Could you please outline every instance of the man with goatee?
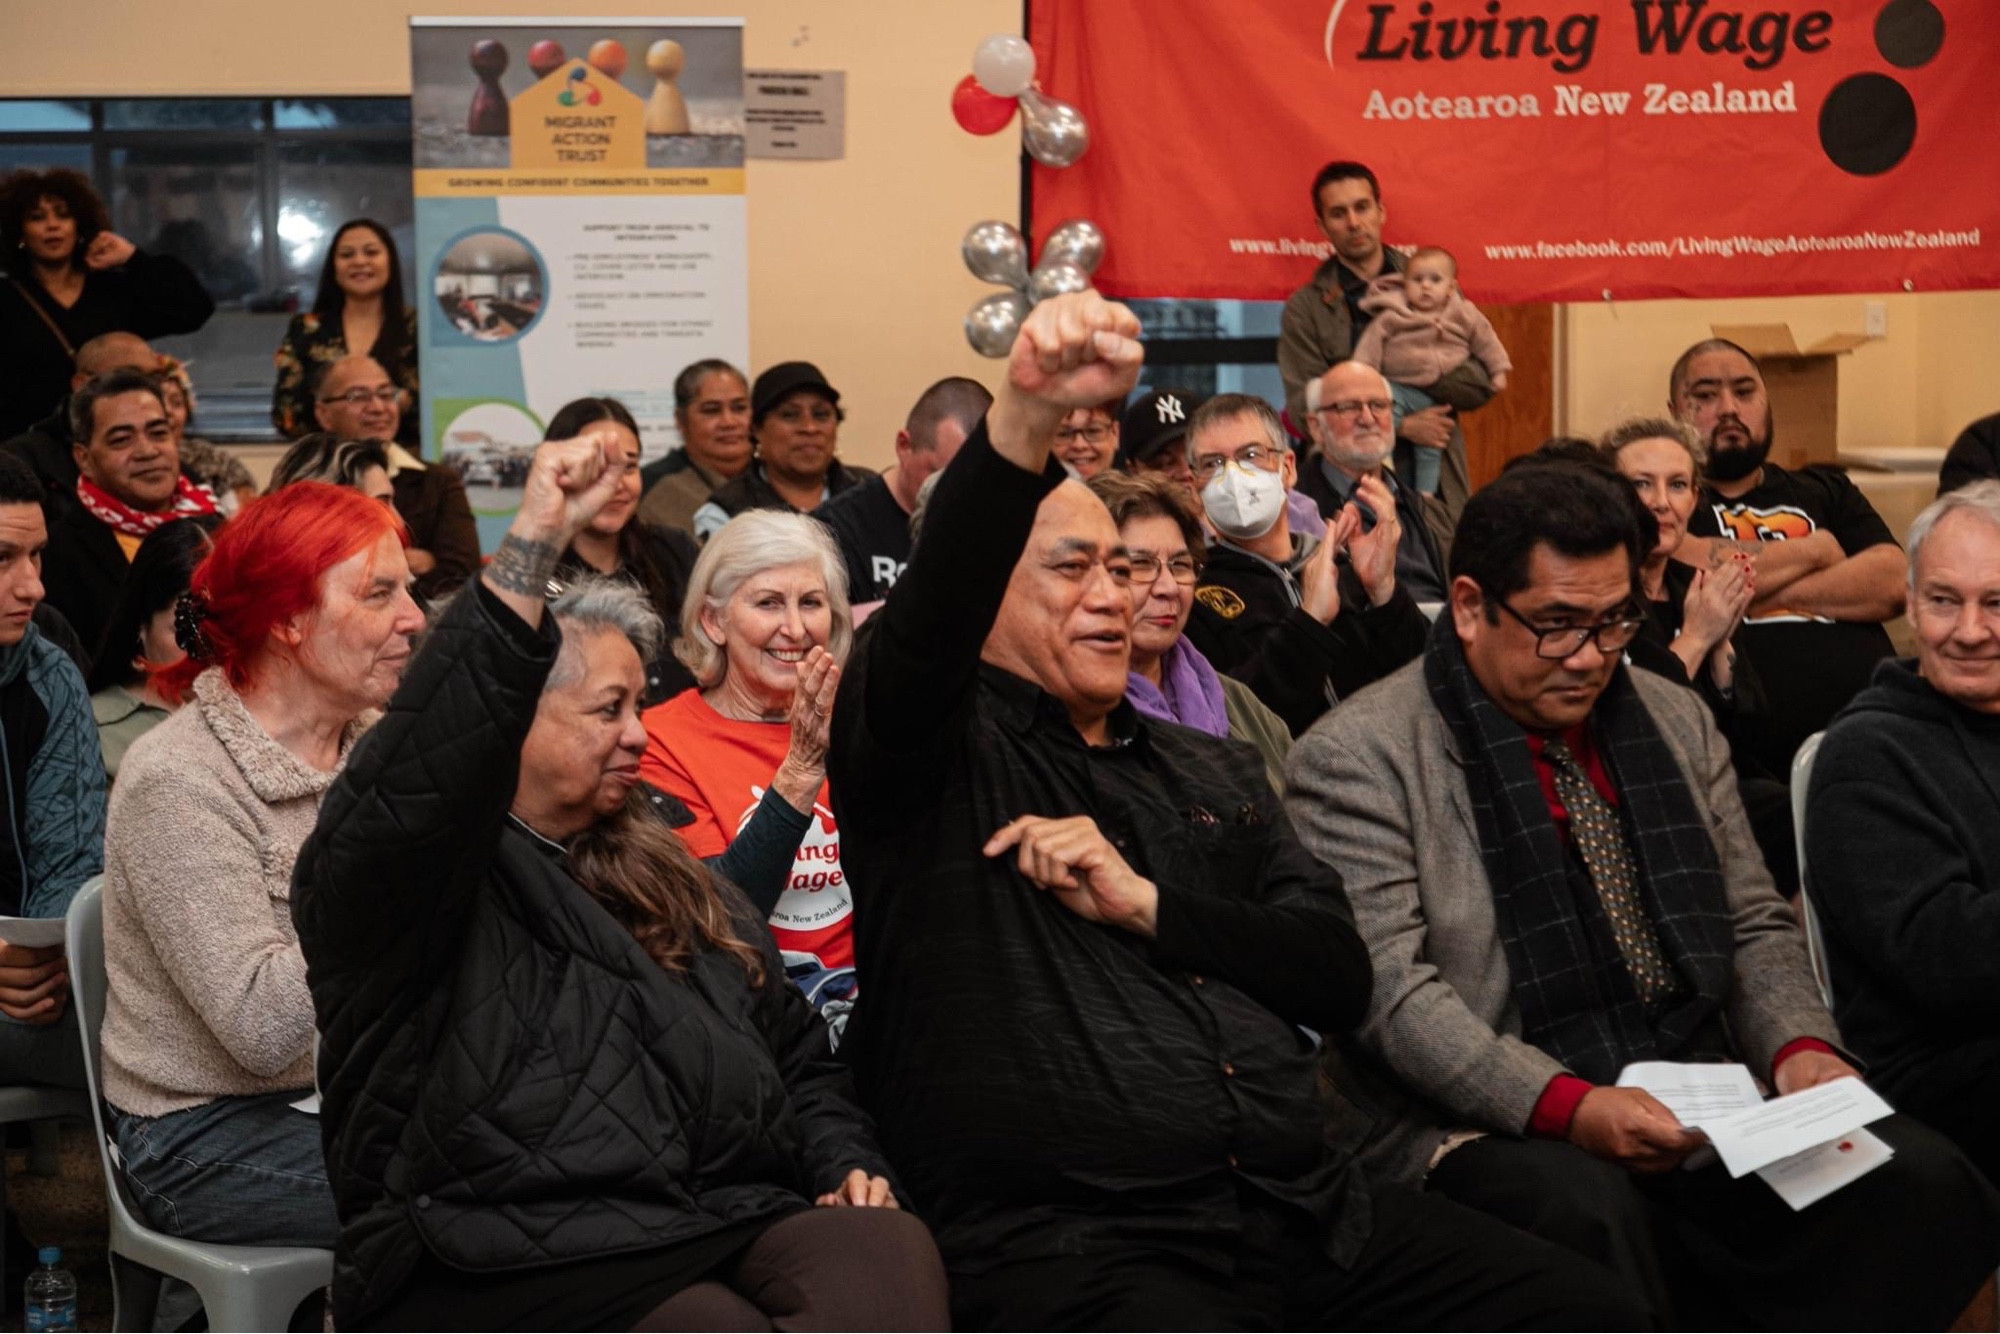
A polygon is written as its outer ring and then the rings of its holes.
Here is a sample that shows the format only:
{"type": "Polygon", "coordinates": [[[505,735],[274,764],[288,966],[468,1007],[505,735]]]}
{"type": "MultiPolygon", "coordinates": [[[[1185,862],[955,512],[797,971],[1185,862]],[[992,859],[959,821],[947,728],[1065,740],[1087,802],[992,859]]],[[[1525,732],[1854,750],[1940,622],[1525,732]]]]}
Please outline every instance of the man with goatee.
{"type": "Polygon", "coordinates": [[[1794,472],[1769,462],[1774,426],[1765,381],[1755,357],[1726,339],[1700,341],[1680,356],[1670,375],[1669,410],[1699,430],[1707,447],[1701,498],[1676,558],[1700,566],[1718,561],[1730,545],[1749,547],[1756,555],[1756,594],[1738,641],[1769,690],[1768,718],[1750,745],[1771,773],[1787,774],[1794,751],[1867,685],[1876,663],[1894,652],[1883,623],[1903,613],[1906,568],[1902,551],[1876,510],[1841,470],[1812,465],[1794,472]]]}

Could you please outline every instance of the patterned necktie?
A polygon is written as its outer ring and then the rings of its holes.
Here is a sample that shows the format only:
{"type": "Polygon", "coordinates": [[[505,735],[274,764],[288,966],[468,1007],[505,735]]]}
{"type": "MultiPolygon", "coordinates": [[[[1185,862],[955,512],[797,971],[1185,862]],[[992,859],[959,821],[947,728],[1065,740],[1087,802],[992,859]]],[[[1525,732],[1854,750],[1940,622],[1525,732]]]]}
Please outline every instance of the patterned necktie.
{"type": "Polygon", "coordinates": [[[1557,793],[1568,814],[1571,834],[1611,925],[1614,937],[1643,1005],[1650,1010],[1673,994],[1679,983],[1639,897],[1634,861],[1616,811],[1599,793],[1565,742],[1553,737],[1544,744],[1543,754],[1554,770],[1557,793]]]}

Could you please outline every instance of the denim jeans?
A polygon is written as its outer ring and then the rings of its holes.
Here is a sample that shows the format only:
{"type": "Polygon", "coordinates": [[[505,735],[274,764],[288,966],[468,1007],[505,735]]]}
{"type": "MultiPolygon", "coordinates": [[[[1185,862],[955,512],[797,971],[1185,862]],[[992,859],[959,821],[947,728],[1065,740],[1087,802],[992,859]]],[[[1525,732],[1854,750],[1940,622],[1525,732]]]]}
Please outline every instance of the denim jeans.
{"type": "MultiPolygon", "coordinates": [[[[1443,451],[1419,446],[1413,452],[1413,476],[1407,480],[1417,490],[1426,494],[1435,494],[1438,488],[1443,451]]],[[[1391,382],[1390,386],[1393,404],[1393,418],[1395,427],[1399,429],[1405,416],[1435,406],[1438,401],[1421,389],[1412,386],[1391,382]]]]}
{"type": "Polygon", "coordinates": [[[310,1090],[251,1097],[225,1097],[191,1109],[147,1119],[113,1109],[114,1133],[133,1200],[153,1229],[193,1240],[230,1244],[333,1248],[338,1227],[325,1169],[319,1119],[289,1106],[310,1090]]]}

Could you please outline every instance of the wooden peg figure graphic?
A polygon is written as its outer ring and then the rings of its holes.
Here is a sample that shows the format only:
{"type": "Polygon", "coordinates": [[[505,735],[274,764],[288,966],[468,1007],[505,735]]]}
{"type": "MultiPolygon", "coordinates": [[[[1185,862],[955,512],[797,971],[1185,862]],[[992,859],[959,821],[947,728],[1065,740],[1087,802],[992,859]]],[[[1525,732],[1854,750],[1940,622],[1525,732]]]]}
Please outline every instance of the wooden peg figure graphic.
{"type": "Polygon", "coordinates": [[[648,103],[645,118],[645,130],[648,135],[684,135],[690,133],[690,119],[685,99],[676,82],[684,69],[685,57],[681,44],[671,39],[653,42],[647,51],[646,65],[657,81],[648,103]]]}
{"type": "Polygon", "coordinates": [[[565,63],[567,57],[562,44],[552,39],[545,39],[535,43],[530,49],[527,58],[529,66],[537,80],[545,78],[565,63]]]}
{"type": "Polygon", "coordinates": [[[473,98],[468,117],[468,133],[475,136],[508,136],[510,132],[509,105],[498,79],[508,66],[509,56],[505,46],[495,40],[485,39],[473,43],[469,55],[469,64],[481,82],[473,98]]]}

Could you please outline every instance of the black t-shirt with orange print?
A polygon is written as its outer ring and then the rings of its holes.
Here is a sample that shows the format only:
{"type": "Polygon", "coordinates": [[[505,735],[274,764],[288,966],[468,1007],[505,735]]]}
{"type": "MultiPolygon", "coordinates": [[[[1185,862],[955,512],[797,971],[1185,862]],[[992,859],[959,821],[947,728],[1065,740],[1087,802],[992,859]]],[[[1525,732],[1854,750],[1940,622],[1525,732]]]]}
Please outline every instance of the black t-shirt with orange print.
{"type": "MultiPolygon", "coordinates": [[[[1876,663],[1894,653],[1884,626],[1875,622],[1839,622],[1776,607],[1744,624],[1737,640],[1763,684],[1771,711],[1757,759],[1774,775],[1788,776],[1792,755],[1808,736],[1824,727],[1870,679],[1876,663]]],[[[1882,543],[1897,545],[1893,534],[1861,491],[1839,469],[1814,465],[1794,472],[1766,463],[1760,485],[1739,497],[1727,500],[1706,489],[1687,526],[1693,535],[1749,541],[1800,540],[1822,529],[1831,532],[1849,557],[1882,543]]]]}

